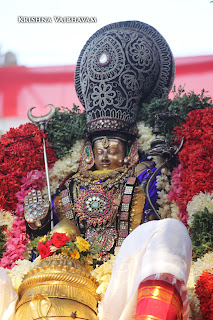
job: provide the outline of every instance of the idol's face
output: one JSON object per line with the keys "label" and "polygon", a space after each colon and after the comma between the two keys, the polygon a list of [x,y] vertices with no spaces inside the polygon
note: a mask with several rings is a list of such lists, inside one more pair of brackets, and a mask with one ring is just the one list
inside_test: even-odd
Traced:
{"label": "idol's face", "polygon": [[97,170],[112,170],[122,166],[124,163],[125,153],[126,147],[124,142],[120,140],[115,138],[111,138],[103,137],[103,139],[99,139],[94,142],[94,150],[93,148],[94,153],[95,165]]}

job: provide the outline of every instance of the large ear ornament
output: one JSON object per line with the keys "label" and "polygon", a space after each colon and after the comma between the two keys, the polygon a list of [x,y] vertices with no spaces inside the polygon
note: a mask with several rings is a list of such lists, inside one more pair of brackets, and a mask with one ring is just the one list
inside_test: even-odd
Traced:
{"label": "large ear ornament", "polygon": [[135,165],[139,160],[138,149],[138,142],[137,138],[136,138],[133,143],[130,149],[128,156],[129,160],[129,164],[131,165]]}
{"label": "large ear ornament", "polygon": [[90,169],[94,166],[94,158],[93,154],[92,145],[89,139],[86,139],[82,150],[79,165],[79,171],[81,172],[86,171]]}

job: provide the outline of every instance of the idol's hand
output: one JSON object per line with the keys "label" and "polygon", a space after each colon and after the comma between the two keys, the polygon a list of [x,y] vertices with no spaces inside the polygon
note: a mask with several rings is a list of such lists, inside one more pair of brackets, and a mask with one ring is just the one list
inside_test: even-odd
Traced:
{"label": "idol's hand", "polygon": [[31,229],[35,230],[43,226],[46,222],[48,218],[49,206],[50,208],[49,202],[42,199],[41,191],[32,190],[25,198],[24,205],[24,216],[26,221]]}

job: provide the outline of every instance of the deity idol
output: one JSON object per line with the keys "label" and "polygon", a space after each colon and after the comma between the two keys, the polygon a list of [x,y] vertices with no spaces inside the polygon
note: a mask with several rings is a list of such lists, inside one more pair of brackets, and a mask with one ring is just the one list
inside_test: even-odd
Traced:
{"label": "deity idol", "polygon": [[[164,38],[153,28],[147,24],[136,21],[128,21],[108,25],[97,31],[87,42],[82,50],[77,63],[75,78],[76,90],[79,98],[87,113],[87,135],[81,156],[78,173],[67,177],[60,186],[54,199],[54,207],[55,219],[61,220],[66,217],[73,221],[89,243],[98,242],[101,250],[100,261],[107,260],[116,247],[121,247],[114,265],[111,281],[103,302],[100,317],[105,320],[148,319],[188,319],[187,295],[185,287],[190,267],[191,255],[191,243],[186,229],[180,222],[170,219],[145,223],[148,214],[151,220],[156,217],[148,211],[143,188],[143,183],[155,169],[152,161],[140,161],[138,152],[137,129],[136,124],[138,107],[152,98],[168,93],[172,85],[174,76],[174,60],[170,49]],[[157,193],[154,183],[152,189],[152,201],[156,201]]]}
{"label": "deity idol", "polygon": [[[110,283],[100,308],[100,320],[150,319],[187,320],[189,315],[186,286],[191,260],[191,243],[186,228],[181,222],[171,219],[147,221],[157,217],[148,209],[144,189],[144,184],[155,169],[153,162],[149,160],[141,161],[138,151],[137,130],[137,112],[142,103],[169,93],[174,77],[174,60],[170,49],[166,41],[153,27],[139,21],[128,21],[110,24],[97,31],[86,43],[80,54],[77,64],[75,78],[76,92],[87,113],[87,129],[85,142],[82,150],[78,172],[67,177],[60,185],[53,200],[54,219],[56,223],[69,218],[89,243],[98,242],[100,249],[99,263],[107,261],[116,248],[120,248],[114,264]],[[151,188],[151,199],[154,203],[158,197],[154,182]]]}

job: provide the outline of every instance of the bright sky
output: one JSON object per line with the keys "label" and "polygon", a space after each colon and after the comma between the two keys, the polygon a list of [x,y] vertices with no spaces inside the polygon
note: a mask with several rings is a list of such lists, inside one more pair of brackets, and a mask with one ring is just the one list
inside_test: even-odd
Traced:
{"label": "bright sky", "polygon": [[[81,49],[87,40],[96,30],[109,23],[126,20],[139,20],[149,24],[155,28],[165,37],[171,48],[175,57],[213,54],[213,2],[210,0],[134,0],[132,1],[118,0],[25,0],[0,0],[0,39],[1,53],[11,50],[17,54],[19,64],[29,66],[43,66],[76,64],[77,59]],[[97,23],[57,23],[53,21],[52,23],[18,23],[18,16],[30,17],[28,16],[45,17],[64,16],[75,17],[93,17],[97,18]]]}

